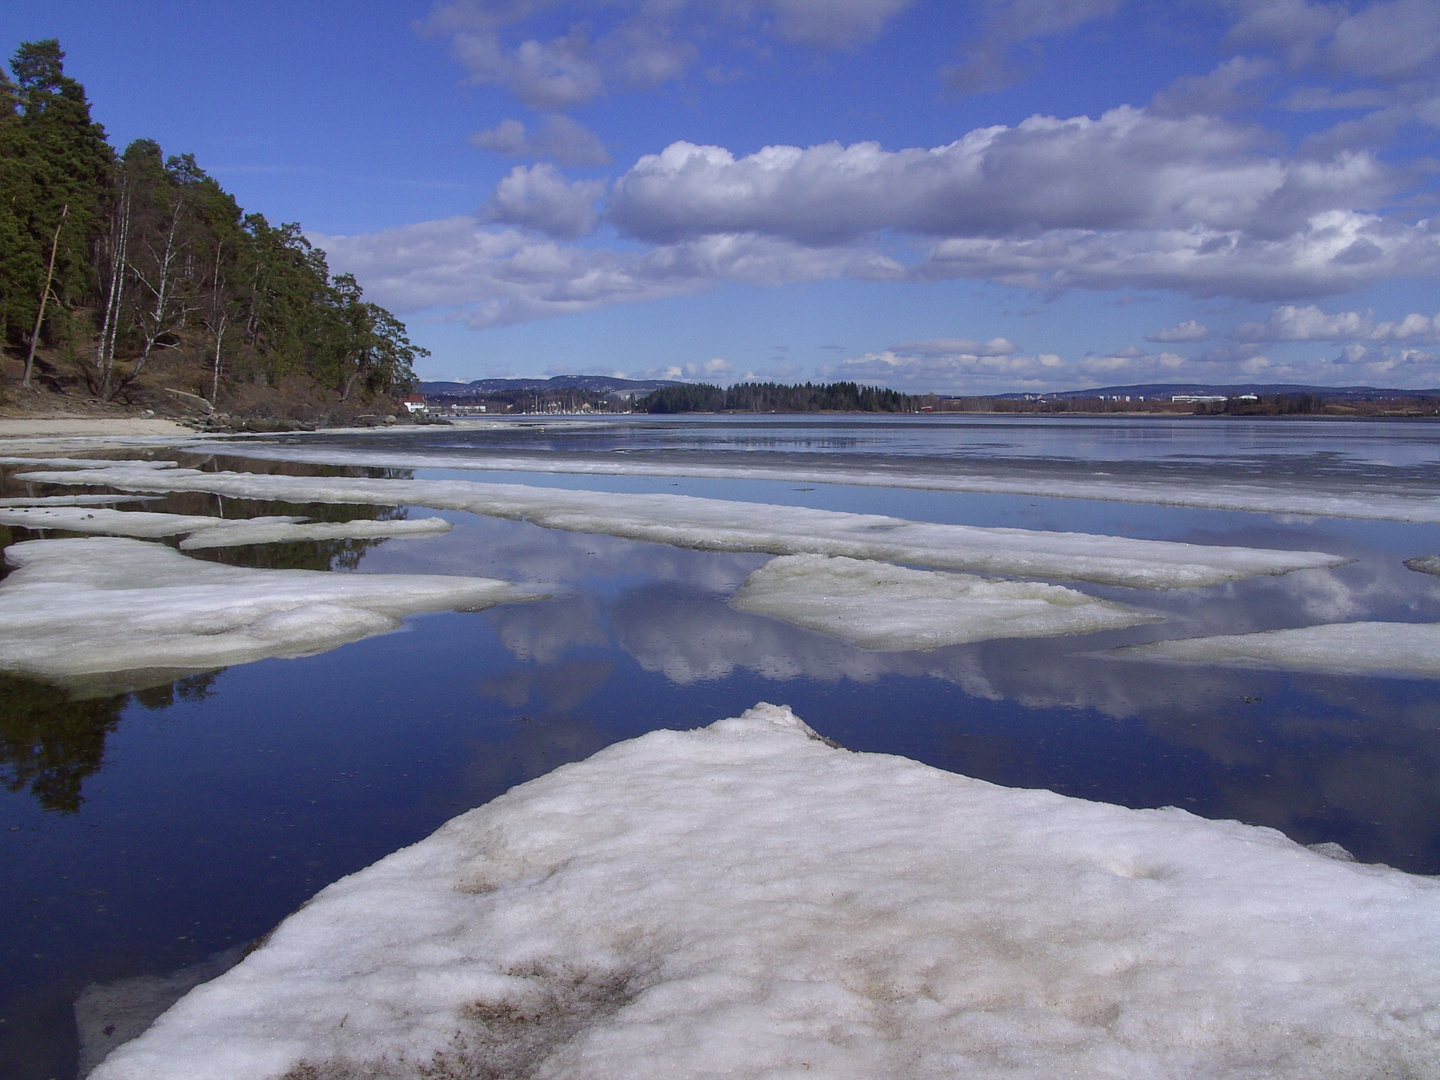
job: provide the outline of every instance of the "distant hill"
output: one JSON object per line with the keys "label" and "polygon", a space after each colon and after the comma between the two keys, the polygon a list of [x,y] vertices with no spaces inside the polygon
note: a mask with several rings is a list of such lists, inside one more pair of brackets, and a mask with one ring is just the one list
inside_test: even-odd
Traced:
{"label": "distant hill", "polygon": [[[992,396],[1001,400],[1021,400],[1041,397],[1061,400],[1104,397],[1123,397],[1168,398],[1174,395],[1216,395],[1233,396],[1252,394],[1258,397],[1265,396],[1305,394],[1331,401],[1373,401],[1440,398],[1440,389],[1415,390],[1361,386],[1332,387],[1297,384],[1225,384],[1163,383],[1103,387],[1038,394],[1012,393]],[[949,398],[969,395],[944,395]]]}
{"label": "distant hill", "polygon": [[580,391],[592,394],[621,394],[646,393],[663,387],[685,385],[677,380],[635,380],[599,375],[562,375],[549,378],[501,378],[481,379],[466,383],[446,381],[420,381],[418,391],[428,397],[451,398],[476,398],[532,392]]}

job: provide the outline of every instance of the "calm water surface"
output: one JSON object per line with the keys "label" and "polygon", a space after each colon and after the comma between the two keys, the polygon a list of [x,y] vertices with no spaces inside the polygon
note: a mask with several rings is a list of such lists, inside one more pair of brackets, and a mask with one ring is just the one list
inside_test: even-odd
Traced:
{"label": "calm water surface", "polygon": [[[768,556],[696,552],[447,512],[455,531],[436,539],[237,548],[209,557],[255,566],[299,566],[347,572],[469,573],[543,585],[550,598],[536,603],[415,617],[400,631],[306,659],[265,661],[156,685],[112,679],[74,692],[0,675],[0,920],[0,1075],[21,1080],[74,1077],[79,1050],[72,1003],[87,985],[172,972],[257,939],[317,890],[524,780],[655,727],[695,727],[765,700],[788,703],[815,728],[853,749],[899,753],[967,775],[1133,806],[1177,805],[1202,815],[1272,826],[1303,842],[1338,841],[1358,857],[1428,874],[1440,872],[1440,697],[1435,680],[1303,674],[1113,661],[1097,654],[1132,641],[1363,619],[1440,620],[1440,580],[1404,569],[1404,558],[1440,552],[1440,527],[1070,500],[746,480],[453,471],[439,463],[408,475],[699,495],[951,522],[1338,552],[1356,561],[1338,568],[1174,593],[1078,586],[1165,615],[1166,622],[1092,637],[990,642],[919,653],[875,653],[728,607],[729,596]],[[583,461],[624,453],[650,464],[688,460],[874,464],[925,469],[965,464],[1021,474],[1228,477],[1434,490],[1440,428],[1429,424],[780,417],[538,425],[307,438],[332,449],[422,451],[461,460],[526,454]],[[372,507],[293,507],[181,494],[144,508],[235,516],[289,511],[335,520],[394,513]],[[163,451],[191,466],[245,468],[244,455],[285,447],[284,439],[238,441],[223,454]],[[52,493],[17,483],[7,468],[3,495]],[[335,471],[255,460],[258,470]]]}

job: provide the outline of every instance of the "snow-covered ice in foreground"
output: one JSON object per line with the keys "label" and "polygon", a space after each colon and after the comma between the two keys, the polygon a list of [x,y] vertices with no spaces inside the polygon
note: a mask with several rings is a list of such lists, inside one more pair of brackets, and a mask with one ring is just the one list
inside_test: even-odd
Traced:
{"label": "snow-covered ice in foreground", "polygon": [[226,520],[221,526],[202,530],[181,541],[179,547],[185,550],[298,541],[314,541],[348,539],[395,539],[433,536],[449,532],[453,527],[451,523],[438,516],[418,519],[376,520],[358,519],[345,522],[321,522],[287,523],[287,519],[267,518]]}
{"label": "snow-covered ice in foreground", "polygon": [[1348,558],[1319,552],[1216,546],[1099,535],[919,522],[883,516],[665,494],[630,494],[456,481],[379,479],[140,469],[120,467],[93,470],[28,472],[17,478],[58,484],[97,485],[144,492],[202,491],[237,497],[283,501],[419,505],[529,521],[542,526],[708,550],[769,552],[778,555],[813,553],[1001,575],[1091,582],[1141,588],[1201,587],[1260,575],[1344,564]]}
{"label": "snow-covered ice in foreground", "polygon": [[203,669],[275,657],[310,655],[398,627],[401,617],[416,612],[455,609],[476,610],[507,602],[534,598],[506,582],[484,578],[432,575],[376,575],[295,570],[263,570],[221,565],[189,558],[166,546],[121,537],[29,541],[7,547],[5,558],[16,569],[0,582],[0,669],[57,678],[150,668]]}
{"label": "snow-covered ice in foreground", "polygon": [[751,573],[731,603],[739,610],[772,617],[874,650],[916,650],[1000,638],[1041,637],[1093,633],[1159,620],[1160,616],[1089,596],[1069,588],[1032,582],[994,581],[972,576],[917,570],[870,561],[819,555],[780,556]]}
{"label": "snow-covered ice in foreground", "polygon": [[785,708],[763,705],[699,731],[655,731],[528,783],[318,894],[236,968],[185,996],[141,1038],[115,1050],[93,1080],[255,1080],[292,1077],[778,1078],[1104,1077],[1155,1080],[1258,1076],[1304,1080],[1440,1076],[1440,882],[1327,858],[1266,829],[1198,818],[1178,809],[1134,810],[1037,791],[1002,788],[896,757],[830,748]]}
{"label": "snow-covered ice in foreground", "polygon": [[1314,670],[1347,673],[1389,672],[1440,678],[1440,624],[1367,621],[1331,624],[1231,635],[1221,635],[1159,641],[1115,649],[1110,655],[1128,659],[1162,660],[1269,668]]}
{"label": "snow-covered ice in foreground", "polygon": [[[1021,476],[950,470],[940,473],[918,468],[867,469],[852,464],[817,466],[792,463],[703,464],[693,461],[598,460],[522,454],[467,455],[437,451],[333,448],[299,440],[277,445],[249,445],[223,448],[231,454],[252,458],[347,466],[459,469],[585,475],[682,476],[709,479],[766,480],[791,483],[829,484],[1093,500],[1283,515],[1440,523],[1440,497],[1401,490],[1378,490],[1374,481],[1330,490],[1314,485],[1279,485],[1257,481],[1219,480],[1209,483],[1170,477],[1154,480],[1048,475],[1038,467]],[[222,448],[213,441],[192,445],[190,449],[214,452]]]}
{"label": "snow-covered ice in foreground", "polygon": [[[227,519],[203,515],[188,515],[95,508],[33,505],[0,508],[0,524],[19,526],[31,529],[55,529],[73,532],[152,538],[194,533],[229,526]],[[266,517],[247,521],[255,528],[287,524],[305,520],[297,517]]]}

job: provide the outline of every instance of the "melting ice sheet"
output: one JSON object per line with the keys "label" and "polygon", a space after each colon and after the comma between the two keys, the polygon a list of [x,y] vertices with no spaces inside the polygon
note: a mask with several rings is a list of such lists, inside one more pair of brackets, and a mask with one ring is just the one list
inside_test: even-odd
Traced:
{"label": "melting ice sheet", "polygon": [[310,522],[291,524],[276,518],[259,518],[244,520],[227,520],[219,527],[206,529],[190,536],[180,542],[179,547],[185,550],[306,540],[311,541],[346,539],[395,539],[439,535],[451,530],[452,524],[439,516],[419,519],[379,520],[356,519],[346,522]]}
{"label": "melting ice sheet", "polygon": [[892,756],[832,750],[785,708],[764,705],[696,732],[656,731],[530,782],[319,894],[237,967],[182,999],[141,1038],[116,1050],[93,1075],[94,1080],[254,1080],[283,1077],[799,1077],[1098,1077],[1158,1080],[1260,1075],[1301,1079],[1437,1075],[1440,1047],[1440,883],[1323,857],[1268,829],[1200,819],[1178,809],[1132,810],[1038,791],[1005,789]]}
{"label": "melting ice sheet", "polygon": [[34,505],[0,508],[0,523],[35,529],[51,528],[75,532],[138,537],[160,537],[189,534],[179,545],[183,550],[297,541],[400,538],[442,534],[453,528],[449,522],[437,517],[414,520],[381,521],[361,519],[341,523],[309,522],[300,517],[276,516],[241,519],[226,519],[211,516],[119,511],[111,509]]}
{"label": "melting ice sheet", "polygon": [[1043,637],[1090,633],[1138,625],[1161,617],[1059,586],[1030,582],[992,581],[972,576],[909,569],[870,561],[815,555],[777,557],[750,575],[732,602],[738,610],[769,616],[874,650],[897,651],[924,649],[998,638]]}
{"label": "melting ice sheet", "polygon": [[531,598],[506,582],[481,578],[433,575],[366,575],[294,570],[261,570],[220,565],[190,558],[162,545],[115,537],[28,541],[7,547],[6,560],[17,568],[0,583],[0,669],[58,678],[146,668],[202,669],[277,657],[309,655],[398,627],[401,616],[420,611],[481,608]]}
{"label": "melting ice sheet", "polygon": [[1270,668],[1317,670],[1344,673],[1390,672],[1440,678],[1440,625],[1386,622],[1350,622],[1249,633],[1168,640],[1119,648],[1109,655],[1130,659],[1153,659]]}
{"label": "melting ice sheet", "polygon": [[[1240,481],[1200,483],[1169,479],[1154,481],[1060,477],[1032,474],[1020,477],[970,473],[866,469],[848,465],[813,466],[748,463],[743,466],[673,462],[609,461],[488,453],[482,457],[440,452],[334,449],[296,441],[279,446],[249,445],[232,450],[247,457],[333,465],[360,465],[397,468],[437,468],[601,475],[681,476],[716,479],[768,480],[1094,500],[1271,514],[1440,523],[1440,496],[1376,490],[1374,482],[1333,490]],[[192,444],[191,449],[216,451],[215,442]]]}
{"label": "melting ice sheet", "polygon": [[52,457],[0,456],[0,465],[43,466],[59,468],[104,468],[122,464],[128,467],[151,469],[168,469],[177,467],[177,461],[166,459],[149,460],[141,459],[104,459]]}
{"label": "melting ice sheet", "polygon": [[471,482],[314,477],[121,468],[29,472],[18,478],[60,484],[99,485],[144,492],[202,491],[238,497],[286,501],[420,505],[530,521],[543,526],[709,550],[769,552],[776,555],[814,553],[994,574],[1092,582],[1142,588],[1199,587],[1266,574],[1343,564],[1348,559],[1326,553],[1202,545],[1109,536],[918,522],[890,517],[662,494],[624,494]]}

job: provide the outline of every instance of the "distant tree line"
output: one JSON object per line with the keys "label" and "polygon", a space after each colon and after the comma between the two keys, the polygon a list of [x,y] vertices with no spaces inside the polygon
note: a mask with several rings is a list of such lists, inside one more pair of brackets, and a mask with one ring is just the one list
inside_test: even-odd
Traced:
{"label": "distant tree line", "polygon": [[117,155],[92,117],[83,86],[64,74],[62,49],[54,39],[21,44],[13,56],[9,75],[0,69],[0,341],[26,361],[22,381],[29,386],[42,347],[73,362],[91,393],[107,401],[123,395],[168,350],[185,350],[204,367],[212,401],[233,381],[270,382],[299,373],[333,389],[343,401],[358,393],[397,393],[414,384],[413,361],[427,353],[409,342],[404,325],[384,308],[366,301],[353,275],[330,275],[324,255],[304,238],[297,223],[272,225],[260,213],[246,213],[188,154],[166,157],[154,140],[138,139]]}
{"label": "distant tree line", "polygon": [[759,412],[919,412],[921,399],[892,390],[860,385],[852,382],[807,384],[787,385],[772,383],[740,383],[726,389],[703,383],[663,387],[651,392],[638,404],[651,414],[734,411]]}

